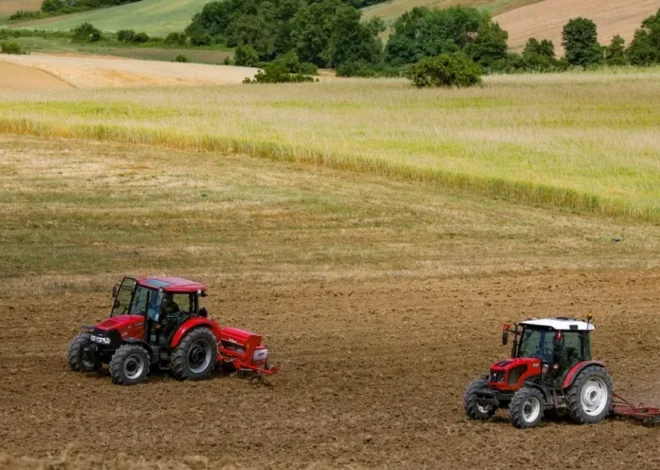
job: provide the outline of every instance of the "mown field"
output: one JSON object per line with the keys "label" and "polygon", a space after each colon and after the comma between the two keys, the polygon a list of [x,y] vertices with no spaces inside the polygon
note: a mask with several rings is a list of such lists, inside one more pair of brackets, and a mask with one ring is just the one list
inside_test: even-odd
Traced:
{"label": "mown field", "polygon": [[162,89],[127,91],[75,92],[34,97],[10,93],[0,97],[0,129],[4,131],[45,136],[74,136],[122,142],[159,144],[176,148],[242,152],[282,160],[304,162],[407,180],[415,180],[510,200],[629,217],[657,222],[660,218],[660,138],[657,125],[660,120],[660,110],[655,104],[660,98],[660,72],[656,69],[628,69],[621,71],[538,76],[534,75],[488,77],[483,88],[464,90],[415,90],[404,80],[361,80],[293,86],[240,86],[218,89]]}

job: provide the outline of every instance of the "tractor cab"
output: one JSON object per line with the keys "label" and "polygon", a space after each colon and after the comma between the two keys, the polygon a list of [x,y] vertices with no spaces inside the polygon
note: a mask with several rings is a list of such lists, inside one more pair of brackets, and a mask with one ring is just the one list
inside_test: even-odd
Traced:
{"label": "tractor cab", "polygon": [[514,334],[511,359],[534,359],[540,361],[540,372],[544,380],[552,382],[559,380],[577,363],[591,360],[591,353],[590,332],[596,328],[590,323],[590,318],[585,322],[563,317],[556,318],[524,321],[512,327],[508,324],[504,325],[503,338],[503,344],[507,345],[510,332]]}

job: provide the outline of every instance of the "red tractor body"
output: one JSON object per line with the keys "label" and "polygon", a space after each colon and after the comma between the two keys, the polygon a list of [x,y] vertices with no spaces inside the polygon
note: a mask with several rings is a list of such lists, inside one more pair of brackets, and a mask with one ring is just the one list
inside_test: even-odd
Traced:
{"label": "red tractor body", "polygon": [[508,408],[511,422],[518,428],[536,427],[547,410],[567,411],[576,422],[592,424],[602,421],[610,411],[613,396],[612,383],[603,363],[591,360],[590,332],[594,330],[590,316],[587,322],[562,317],[538,320],[528,320],[514,326],[504,325],[503,344],[507,344],[509,332],[514,334],[511,358],[493,363],[488,375],[473,381],[466,390],[464,404],[466,413],[470,419],[488,419],[500,408]]}
{"label": "red tractor body", "polygon": [[208,312],[199,306],[200,298],[205,297],[207,289],[203,284],[185,279],[165,277],[161,278],[126,278],[113,289],[114,302],[111,317],[94,326],[85,326],[81,334],[74,339],[69,350],[69,364],[72,369],[78,371],[98,370],[105,364],[109,364],[111,377],[116,384],[133,385],[145,379],[150,368],[154,366],[170,371],[179,379],[201,380],[207,377],[214,368],[219,367],[224,371],[232,371],[271,375],[279,370],[268,363],[268,349],[261,344],[262,337],[254,333],[230,327],[224,327],[208,317]]}

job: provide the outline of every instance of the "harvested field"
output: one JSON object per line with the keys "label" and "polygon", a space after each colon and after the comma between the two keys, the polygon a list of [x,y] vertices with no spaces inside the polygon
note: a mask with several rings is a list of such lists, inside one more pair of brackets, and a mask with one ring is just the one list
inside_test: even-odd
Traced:
{"label": "harvested field", "polygon": [[232,66],[218,66],[202,64],[180,63],[105,57],[69,55],[54,55],[34,53],[29,55],[0,57],[0,62],[5,61],[41,70],[77,88],[144,87],[149,86],[193,86],[238,84],[246,77],[253,77],[257,70],[253,68]]}
{"label": "harvested field", "polygon": [[[465,421],[461,395],[470,379],[509,351],[499,345],[500,323],[530,316],[595,314],[594,353],[608,364],[619,391],[637,400],[660,402],[660,318],[656,314],[660,298],[660,234],[657,225],[531,207],[365,174],[216,153],[73,140],[0,137],[1,282],[0,307],[5,322],[0,337],[0,396],[0,468],[80,467],[131,468],[505,468],[522,465],[537,468],[654,468],[660,465],[658,430],[614,419],[593,427],[579,427],[561,420],[548,420],[539,428],[525,433],[511,427],[502,414],[487,424]],[[104,373],[83,375],[68,371],[65,361],[66,346],[81,324],[100,320],[108,314],[112,282],[124,273],[175,274],[207,281],[211,293],[205,304],[219,322],[262,332],[282,373],[271,380],[272,387],[254,387],[235,377],[182,383],[158,373],[141,386],[126,388],[113,385]],[[513,442],[528,451],[507,460]]]}
{"label": "harvested field", "polygon": [[660,4],[657,0],[630,0],[626,1],[616,0],[543,0],[542,2],[533,4],[498,15],[495,19],[503,28],[509,32],[509,47],[518,50],[522,48],[530,37],[534,37],[538,39],[551,39],[555,45],[557,51],[563,54],[562,41],[562,28],[571,18],[584,17],[592,19],[598,25],[599,42],[604,45],[608,45],[613,36],[619,34],[628,42],[632,39],[635,31],[644,19],[658,11]]}
{"label": "harvested field", "polygon": [[24,91],[47,90],[58,90],[72,88],[69,84],[41,70],[21,65],[0,60],[0,91]]}
{"label": "harvested field", "polygon": [[42,4],[43,0],[0,0],[0,18],[9,16],[15,13],[19,10],[35,11],[40,9]]}

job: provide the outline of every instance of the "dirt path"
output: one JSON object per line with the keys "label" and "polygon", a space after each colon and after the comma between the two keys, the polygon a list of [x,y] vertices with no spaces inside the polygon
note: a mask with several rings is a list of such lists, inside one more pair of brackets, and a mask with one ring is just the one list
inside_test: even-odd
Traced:
{"label": "dirt path", "polygon": [[[64,357],[67,345],[81,324],[101,319],[108,310],[109,295],[0,298],[4,321],[0,343],[1,394],[0,451],[38,457],[59,453],[70,443],[73,451],[114,457],[119,448],[133,458],[179,460],[191,454],[258,468],[333,468],[337,467],[418,468],[511,468],[512,464],[541,468],[656,468],[660,466],[659,431],[619,420],[593,427],[582,427],[555,420],[527,433],[511,428],[503,413],[489,423],[466,422],[461,399],[466,384],[492,361],[506,356],[508,350],[499,344],[500,323],[532,316],[581,315],[593,310],[596,320],[594,354],[607,362],[618,390],[637,400],[660,399],[660,317],[658,317],[660,272],[560,273],[439,280],[362,283],[315,283],[283,285],[211,285],[207,307],[223,323],[264,332],[274,358],[284,369],[269,388],[258,388],[236,378],[218,378],[202,383],[178,382],[166,375],[152,376],[145,385],[129,388],[113,386],[106,375],[79,375],[68,371]],[[513,441],[523,451],[507,458]]]}
{"label": "dirt path", "polygon": [[627,1],[615,0],[546,0],[507,12],[494,18],[503,28],[509,32],[509,46],[515,49],[521,49],[530,37],[540,39],[551,39],[555,45],[556,50],[563,53],[561,42],[562,29],[569,19],[579,17],[585,17],[594,20],[598,26],[599,40],[602,44],[608,44],[614,35],[619,34],[628,42],[632,39],[635,31],[646,17],[656,13],[660,7],[658,0],[631,0]]}

